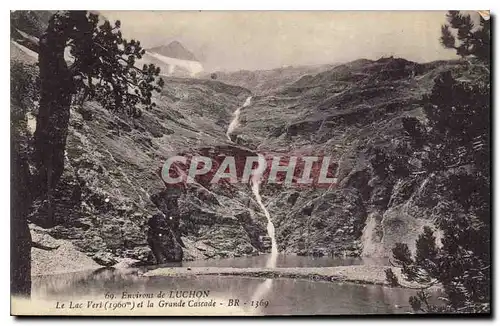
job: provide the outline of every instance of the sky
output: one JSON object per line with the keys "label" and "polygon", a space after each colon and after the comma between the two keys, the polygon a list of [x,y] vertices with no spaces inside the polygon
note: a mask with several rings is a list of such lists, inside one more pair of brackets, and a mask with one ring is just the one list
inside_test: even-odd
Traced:
{"label": "sky", "polygon": [[418,62],[457,58],[453,50],[444,49],[439,43],[440,27],[446,20],[444,11],[368,11],[364,12],[344,11],[100,11],[104,16],[111,20],[121,20],[123,36],[138,39],[145,48],[168,44],[174,40],[179,41],[201,61],[206,71],[227,70],[246,70],[269,69],[292,65],[304,65],[342,63],[362,58],[377,59],[383,56],[395,56]]}

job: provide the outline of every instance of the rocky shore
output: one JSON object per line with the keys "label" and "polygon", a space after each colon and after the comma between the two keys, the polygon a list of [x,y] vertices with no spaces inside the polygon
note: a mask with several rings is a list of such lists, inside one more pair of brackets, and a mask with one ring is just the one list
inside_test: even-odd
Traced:
{"label": "rocky shore", "polygon": [[[246,268],[224,267],[166,267],[154,269],[143,274],[144,277],[163,276],[174,277],[197,276],[205,275],[209,276],[234,276],[268,278],[287,278],[304,279],[313,281],[342,282],[361,284],[370,284],[386,286],[391,286],[386,282],[385,270],[391,268],[398,279],[401,287],[419,288],[418,284],[405,281],[402,276],[400,268],[381,265],[351,265],[349,266],[323,267],[302,267],[272,268],[256,267]],[[32,241],[41,248],[33,247],[32,252],[32,275],[43,275],[76,272],[77,271],[97,269],[103,267],[93,259],[76,249],[70,241],[53,238],[38,227],[31,225]],[[112,267],[123,269],[130,269],[136,261],[129,259],[122,260]]]}
{"label": "rocky shore", "polygon": [[102,267],[91,258],[80,251],[68,240],[56,239],[47,234],[42,232],[38,227],[31,225],[31,232],[33,244],[31,253],[32,255],[31,259],[32,263],[31,268],[31,273],[33,276],[65,273],[96,269]]}
{"label": "rocky shore", "polygon": [[360,284],[370,284],[386,286],[391,286],[386,282],[385,271],[387,268],[391,268],[400,281],[400,286],[418,289],[420,285],[410,282],[404,281],[399,268],[387,266],[363,265],[353,265],[351,266],[323,267],[313,267],[299,268],[295,267],[287,268],[235,268],[229,267],[225,268],[215,267],[186,267],[160,268],[149,271],[143,275],[147,277],[160,276],[167,276],[171,277],[182,276],[197,276],[201,275],[230,276],[260,277],[265,278],[289,278],[306,279],[315,281],[344,282]]}
{"label": "rocky shore", "polygon": [[[386,282],[385,270],[390,268],[398,278],[401,287],[419,288],[418,284],[404,281],[399,268],[380,265],[352,265],[348,266],[324,267],[304,267],[270,268],[258,267],[246,268],[224,267],[166,267],[154,269],[142,274],[143,277],[150,277],[165,276],[169,277],[210,276],[233,276],[267,278],[290,278],[329,282],[343,282],[361,284],[369,284],[385,286],[391,286]],[[32,248],[32,276],[75,272],[80,271],[97,269],[102,267],[91,258],[79,251],[67,240],[54,239],[48,235],[38,231],[37,228],[32,228],[33,241],[46,249]],[[132,266],[135,261],[126,259],[112,266],[115,268],[134,270]]]}

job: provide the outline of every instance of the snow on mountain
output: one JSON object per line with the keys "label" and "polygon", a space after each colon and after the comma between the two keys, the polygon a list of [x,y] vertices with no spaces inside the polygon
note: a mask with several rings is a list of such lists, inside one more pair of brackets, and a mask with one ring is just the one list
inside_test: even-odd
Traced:
{"label": "snow on mountain", "polygon": [[153,52],[146,51],[146,53],[143,58],[147,60],[155,59],[153,63],[161,67],[162,74],[168,75],[181,76],[188,76],[193,77],[200,73],[204,71],[202,64],[200,62],[169,57]]}
{"label": "snow on mountain", "polygon": [[193,77],[204,71],[203,65],[197,60],[195,56],[178,41],[173,41],[167,45],[155,47],[147,50],[142,59],[137,61],[139,64],[148,63],[152,63],[160,67],[163,75],[186,77]]}

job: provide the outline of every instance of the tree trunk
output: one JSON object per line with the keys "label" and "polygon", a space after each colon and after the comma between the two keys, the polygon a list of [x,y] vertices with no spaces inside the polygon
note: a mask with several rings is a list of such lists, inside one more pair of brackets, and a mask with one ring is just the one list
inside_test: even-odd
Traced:
{"label": "tree trunk", "polygon": [[31,205],[29,179],[30,181],[28,162],[20,145],[24,140],[18,138],[17,131],[13,130],[11,149],[11,221],[10,225],[11,231],[11,246],[10,250],[11,262],[11,295],[22,296],[30,296],[31,292],[31,235],[28,227],[27,218]]}
{"label": "tree trunk", "polygon": [[39,62],[41,87],[39,112],[37,116],[37,123],[34,139],[35,152],[33,158],[36,170],[32,175],[29,171],[28,161],[22,154],[19,143],[14,135],[11,156],[12,160],[11,185],[12,189],[11,196],[11,295],[31,296],[31,249],[32,241],[27,219],[33,200],[47,193],[46,202],[49,206],[49,217],[46,223],[48,227],[54,223],[51,206],[52,191],[57,184],[63,172],[66,142],[68,131],[71,99],[74,92],[73,78],[64,59],[64,51],[69,34],[73,28],[70,13],[55,14],[50,22],[46,32],[41,36],[39,44]]}
{"label": "tree trunk", "polygon": [[11,214],[11,291],[11,295],[22,296],[31,296],[31,235],[28,227],[27,216],[19,212],[15,213],[13,208]]}
{"label": "tree trunk", "polygon": [[71,30],[67,24],[61,23],[64,19],[64,15],[55,16],[46,33],[40,39],[39,59],[41,90],[39,112],[37,116],[37,124],[34,136],[35,140],[35,162],[38,172],[33,184],[36,197],[46,193],[46,199],[45,203],[48,207],[48,215],[44,225],[48,227],[55,225],[52,206],[52,192],[59,180],[63,172],[66,142],[68,131],[71,99],[74,92],[73,79],[64,57],[64,51],[68,38],[66,30]]}

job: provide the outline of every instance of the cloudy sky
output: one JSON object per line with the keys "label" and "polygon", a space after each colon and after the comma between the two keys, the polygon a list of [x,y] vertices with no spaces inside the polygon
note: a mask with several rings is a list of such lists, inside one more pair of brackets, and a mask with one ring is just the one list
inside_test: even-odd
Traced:
{"label": "cloudy sky", "polygon": [[440,27],[445,21],[446,12],[440,11],[391,12],[305,11],[202,11],[103,11],[102,14],[111,20],[121,19],[124,37],[139,39],[146,48],[166,44],[177,39],[202,62],[206,70],[268,69],[289,65],[301,65],[344,62],[362,58],[374,59],[392,55],[419,62],[455,58],[454,52],[443,48],[439,43]]}

